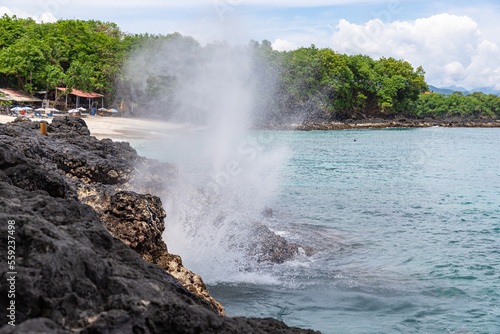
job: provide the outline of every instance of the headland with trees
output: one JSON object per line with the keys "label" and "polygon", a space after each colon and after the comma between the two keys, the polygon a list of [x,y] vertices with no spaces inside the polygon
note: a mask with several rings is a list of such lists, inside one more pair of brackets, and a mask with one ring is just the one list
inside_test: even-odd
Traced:
{"label": "headland with trees", "polygon": [[[0,20],[0,87],[16,88],[30,93],[62,87],[103,94],[108,104],[136,99],[135,104],[147,106],[148,102],[158,96],[167,96],[175,93],[175,86],[180,78],[161,74],[148,78],[143,96],[131,96],[127,74],[124,70],[131,55],[145,48],[165,50],[164,46],[170,43],[180,46],[194,58],[202,58],[219,48],[243,48],[252,55],[251,67],[257,84],[252,87],[257,102],[254,107],[267,111],[257,121],[262,124],[280,124],[295,119],[308,122],[324,122],[369,119],[421,118],[425,117],[438,118],[460,117],[464,119],[479,118],[496,120],[500,118],[500,96],[477,92],[466,96],[458,92],[449,95],[430,93],[424,76],[425,72],[422,67],[414,68],[408,61],[391,58],[373,59],[369,56],[340,54],[329,48],[304,47],[291,51],[274,51],[269,41],[250,41],[246,46],[229,46],[225,43],[216,43],[203,46],[192,38],[176,33],[166,35],[134,34],[125,33],[114,23],[97,21],[61,20],[54,23],[38,23],[31,19],[25,19],[4,15]],[[133,114],[140,117],[152,114],[137,107]],[[162,106],[167,109],[176,107],[167,103]],[[195,65],[190,71],[197,70]],[[183,75],[190,75],[189,70]]]}

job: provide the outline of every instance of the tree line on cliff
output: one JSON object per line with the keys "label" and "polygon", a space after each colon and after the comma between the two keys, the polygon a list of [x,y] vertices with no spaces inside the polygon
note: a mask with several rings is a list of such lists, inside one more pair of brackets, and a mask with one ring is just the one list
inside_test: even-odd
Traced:
{"label": "tree line on cliff", "polygon": [[[256,96],[254,109],[267,111],[258,114],[262,122],[279,122],[294,120],[325,120],[373,117],[390,117],[399,115],[442,116],[483,116],[500,118],[500,97],[478,93],[468,96],[431,94],[421,95],[428,89],[422,67],[414,68],[407,61],[390,58],[373,59],[364,55],[350,55],[340,54],[328,48],[304,47],[291,51],[274,51],[269,41],[258,42],[254,41],[243,47],[231,47],[224,43],[217,43],[201,46],[195,39],[175,33],[167,35],[129,34],[122,32],[116,24],[102,21],[60,20],[54,23],[37,23],[31,19],[23,19],[4,15],[0,20],[0,86],[17,88],[32,92],[39,90],[48,90],[60,86],[87,91],[94,91],[104,94],[108,101],[126,101],[133,97],[135,105],[144,105],[160,96],[164,102],[161,108],[172,109],[177,105],[168,97],[174,94],[181,75],[187,75],[197,67],[172,75],[154,73],[148,77],[140,94],[130,81],[130,76],[125,69],[130,62],[131,56],[144,49],[175,52],[177,47],[181,47],[185,56],[193,60],[205,58],[217,49],[226,48],[245,48],[250,56],[254,83],[251,88]],[[161,56],[168,60],[171,55],[162,52]],[[176,48],[164,48],[169,44],[176,45]],[[145,109],[136,108],[135,114]],[[152,60],[146,56],[144,63]]]}

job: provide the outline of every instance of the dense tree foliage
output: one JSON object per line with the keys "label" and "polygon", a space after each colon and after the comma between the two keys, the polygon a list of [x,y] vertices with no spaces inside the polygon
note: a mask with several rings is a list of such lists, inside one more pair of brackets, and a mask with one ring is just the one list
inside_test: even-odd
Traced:
{"label": "dense tree foliage", "polygon": [[25,90],[29,92],[61,86],[88,91],[97,91],[105,94],[109,97],[113,92],[114,83],[118,76],[126,56],[144,36],[127,36],[114,24],[97,21],[61,20],[55,23],[37,23],[31,19],[22,19],[5,15],[0,20],[0,84]]}
{"label": "dense tree foliage", "polygon": [[[424,79],[424,70],[420,67],[415,70],[408,62],[391,58],[376,60],[364,55],[349,56],[344,54],[339,54],[328,48],[319,49],[314,46],[287,52],[272,51],[269,41],[265,41],[260,45],[256,42],[251,42],[251,46],[256,55],[260,75],[266,92],[272,92],[273,97],[265,100],[272,101],[270,109],[283,118],[283,113],[296,115],[302,119],[306,118],[317,119],[326,118],[343,119],[353,117],[361,117],[386,116],[397,113],[408,112],[413,102],[418,100],[420,94],[428,89]],[[276,91],[265,85],[269,82],[276,84]]]}
{"label": "dense tree foliage", "polygon": [[[458,93],[448,96],[437,94],[421,94],[428,90],[422,67],[414,69],[410,63],[392,58],[373,59],[364,55],[351,55],[340,54],[328,48],[318,49],[314,45],[287,52],[273,50],[269,41],[251,41],[247,47],[232,47],[222,43],[202,46],[195,40],[177,33],[166,35],[133,35],[124,33],[113,23],[97,21],[61,20],[54,23],[37,23],[30,19],[22,19],[5,15],[0,20],[0,86],[8,86],[32,92],[60,86],[105,94],[108,101],[125,101],[128,106],[145,104],[149,101],[160,99],[163,108],[174,110],[178,107],[174,98],[179,86],[186,77],[196,78],[196,72],[206,71],[212,57],[233,54],[242,57],[242,48],[250,61],[252,77],[248,86],[256,98],[253,106],[260,121],[271,122],[379,117],[414,114],[420,116],[479,116],[499,118],[499,96],[476,93],[466,97]],[[231,48],[239,50],[232,54]]]}
{"label": "dense tree foliage", "polygon": [[434,93],[421,95],[417,101],[413,103],[413,110],[417,115],[422,116],[445,117],[483,117],[500,119],[500,97],[493,94],[484,94],[480,92],[475,92],[469,95],[465,95],[460,92],[454,92],[453,94],[447,95]]}

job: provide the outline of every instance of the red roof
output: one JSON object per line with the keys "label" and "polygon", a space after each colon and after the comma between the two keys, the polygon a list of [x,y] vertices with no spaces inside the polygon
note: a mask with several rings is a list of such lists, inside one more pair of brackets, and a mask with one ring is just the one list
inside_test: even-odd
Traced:
{"label": "red roof", "polygon": [[[79,90],[73,89],[72,90],[70,94],[82,97],[88,98],[92,98],[103,97],[103,95],[97,93],[89,92],[84,92]],[[60,88],[59,86],[58,90],[65,92],[68,89],[66,88]]]}
{"label": "red roof", "polygon": [[32,96],[29,94],[23,91],[11,89],[4,88],[0,88],[0,94],[5,96],[4,100],[29,103],[34,102],[41,102],[42,100]]}

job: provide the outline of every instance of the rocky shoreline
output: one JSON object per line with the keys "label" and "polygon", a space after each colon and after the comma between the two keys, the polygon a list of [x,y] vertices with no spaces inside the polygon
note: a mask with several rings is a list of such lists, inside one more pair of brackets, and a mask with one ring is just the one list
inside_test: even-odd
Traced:
{"label": "rocky shoreline", "polygon": [[[185,268],[180,257],[170,253],[162,238],[166,213],[158,196],[169,189],[169,183],[177,174],[175,166],[138,156],[128,143],[99,140],[91,135],[83,119],[68,117],[57,117],[48,127],[48,137],[40,134],[40,123],[19,118],[8,124],[0,124],[0,194],[2,241],[0,247],[0,257],[7,259],[8,221],[14,222],[16,242],[15,261],[15,298],[8,300],[8,285],[2,284],[0,290],[0,307],[5,311],[11,301],[15,301],[15,327],[7,324],[0,328],[0,333],[27,333],[31,332],[64,333],[202,333],[206,332],[231,333],[312,333],[313,331],[290,327],[274,319],[225,318],[223,306],[213,299],[201,277]],[[254,246],[262,260],[282,262],[296,255],[298,246],[277,236],[264,226],[256,225],[259,243]],[[4,283],[8,277],[8,266],[1,266],[0,277]]]}
{"label": "rocky shoreline", "polygon": [[317,122],[312,121],[294,124],[277,125],[268,127],[263,127],[272,130],[285,130],[306,131],[321,130],[319,131],[334,130],[346,130],[357,129],[380,128],[415,128],[438,127],[467,127],[490,128],[495,128],[500,127],[500,120],[477,118],[449,118],[439,119],[428,117],[423,118],[406,118],[392,119],[370,118],[359,120],[349,119],[345,121]]}

